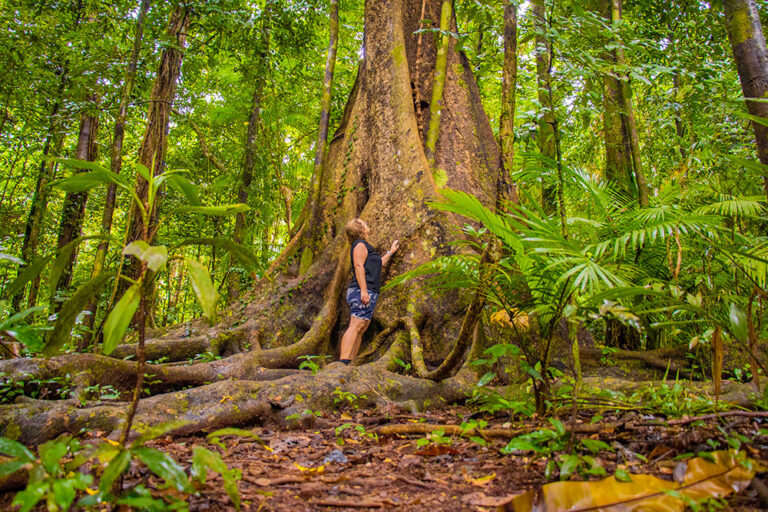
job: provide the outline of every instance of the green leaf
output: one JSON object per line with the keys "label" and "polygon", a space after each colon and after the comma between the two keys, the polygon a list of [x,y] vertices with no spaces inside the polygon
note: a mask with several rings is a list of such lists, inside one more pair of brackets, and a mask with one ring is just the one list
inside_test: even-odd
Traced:
{"label": "green leaf", "polygon": [[43,355],[52,355],[58,352],[70,337],[71,331],[79,314],[102,289],[105,283],[112,277],[112,273],[108,272],[99,275],[91,279],[82,285],[69,300],[64,304],[59,312],[53,330],[47,340],[46,345],[43,351]]}
{"label": "green leaf", "polygon": [[150,172],[148,168],[142,164],[138,163],[134,164],[139,175],[141,175],[145,180],[150,181],[151,176]]}
{"label": "green leaf", "polygon": [[493,372],[487,372],[478,380],[477,387],[481,387],[487,384],[493,380],[496,376],[497,375]]}
{"label": "green leaf", "polygon": [[19,460],[25,462],[31,462],[35,460],[35,456],[23,444],[4,437],[0,437],[0,453],[14,457]]}
{"label": "green leaf", "polygon": [[135,241],[124,248],[123,255],[132,255],[141,261],[146,263],[148,268],[154,272],[159,271],[166,263],[168,259],[168,252],[166,246],[151,246],[147,243],[143,241]]}
{"label": "green leaf", "polygon": [[624,482],[632,482],[632,479],[630,475],[626,470],[622,468],[618,468],[615,473],[615,477],[617,481]]}
{"label": "green leaf", "polygon": [[76,496],[76,487],[78,482],[75,480],[67,478],[69,479],[59,479],[54,481],[52,485],[53,491],[53,497],[56,504],[64,510],[68,510]]}
{"label": "green leaf", "polygon": [[17,493],[13,500],[12,504],[21,507],[18,512],[28,512],[36,505],[49,489],[49,483],[42,481],[28,484],[24,490]]}
{"label": "green leaf", "polygon": [[210,216],[226,216],[245,212],[250,210],[249,206],[240,202],[239,204],[232,204],[216,206],[184,206],[177,209],[174,213],[191,213]]}
{"label": "green leaf", "polygon": [[260,268],[261,264],[254,253],[244,245],[236,243],[229,239],[221,237],[215,238],[193,238],[185,240],[175,246],[174,249],[180,247],[190,245],[206,245],[227,250],[231,256],[237,260],[243,267],[249,270],[254,270]]}
{"label": "green leaf", "polygon": [[94,162],[80,159],[71,159],[55,157],[52,157],[51,160],[76,169],[87,170],[95,172],[109,173],[110,171],[104,167]]}
{"label": "green leaf", "polygon": [[204,483],[206,478],[207,469],[222,474],[230,470],[223,461],[218,453],[213,452],[203,447],[198,446],[193,449],[193,455],[191,473],[192,478],[197,479],[200,483]]}
{"label": "green leaf", "polygon": [[28,266],[21,269],[15,280],[4,289],[2,296],[4,298],[9,298],[14,296],[23,290],[27,283],[38,277],[45,267],[51,260],[51,256],[44,256],[33,260]]}
{"label": "green leaf", "polygon": [[80,243],[85,241],[95,239],[109,239],[109,237],[97,235],[87,236],[79,237],[65,245],[56,252],[56,257],[48,277],[49,281],[49,293],[52,297],[55,293],[61,276],[70,262],[72,254]]}
{"label": "green leaf", "polygon": [[132,450],[136,455],[153,473],[162,478],[170,485],[180,491],[189,492],[193,490],[185,473],[183,468],[171,457],[165,453],[155,449],[142,446]]}
{"label": "green leaf", "polygon": [[140,303],[141,293],[139,285],[132,285],[120,299],[110,313],[104,325],[104,338],[102,350],[103,354],[108,355],[111,353],[122,339]]}
{"label": "green leaf", "polygon": [[579,466],[581,461],[577,455],[563,455],[561,460],[560,469],[560,480],[567,480],[576,470]]}
{"label": "green leaf", "polygon": [[1,331],[9,336],[24,344],[31,352],[38,352],[43,348],[44,344],[43,338],[35,328],[27,325],[17,325]]}
{"label": "green leaf", "polygon": [[[231,435],[250,438],[255,440],[263,444],[263,442],[259,436],[253,432],[248,430],[237,428],[225,428],[212,432],[205,437],[213,442],[218,441],[219,438],[224,436]],[[347,428],[351,427],[351,424],[346,424],[341,426]],[[337,436],[338,432],[339,427],[337,427]]]}
{"label": "green leaf", "polygon": [[184,177],[177,174],[171,174],[167,176],[168,184],[173,188],[185,196],[188,202],[193,206],[200,206],[201,204],[199,197],[199,191],[197,187]]}
{"label": "green leaf", "polygon": [[14,459],[0,463],[0,477],[4,477],[13,473],[24,467],[28,463],[20,460]]}
{"label": "green leaf", "polygon": [[113,483],[128,467],[130,463],[132,455],[131,450],[123,450],[114,457],[108,462],[99,482],[99,489],[101,493],[105,494],[109,493]]}
{"label": "green leaf", "polygon": [[215,322],[216,316],[216,305],[219,295],[212,282],[206,268],[198,262],[193,260],[185,259],[185,263],[187,267],[194,292],[204,314],[211,324]]}
{"label": "green leaf", "polygon": [[748,338],[748,328],[746,316],[738,307],[735,303],[731,303],[729,312],[730,330],[731,334],[741,342],[747,342]]}
{"label": "green leaf", "polygon": [[53,440],[42,444],[38,447],[41,463],[48,473],[53,476],[59,476],[61,470],[60,461],[68,452],[70,438],[66,437],[60,440]]}

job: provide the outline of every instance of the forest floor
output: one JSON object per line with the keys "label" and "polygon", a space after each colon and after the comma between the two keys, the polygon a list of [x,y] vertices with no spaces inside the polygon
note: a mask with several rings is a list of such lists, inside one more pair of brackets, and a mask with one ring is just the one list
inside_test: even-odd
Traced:
{"label": "forest floor", "polygon": [[[228,466],[243,471],[239,487],[244,510],[287,511],[314,510],[360,510],[380,508],[402,511],[431,510],[494,510],[513,496],[558,479],[545,477],[547,458],[529,451],[506,455],[500,451],[509,441],[501,437],[485,439],[434,435],[379,435],[380,429],[389,425],[456,425],[478,416],[466,407],[453,407],[423,414],[382,416],[373,411],[349,410],[318,418],[312,429],[284,430],[262,426],[251,429],[262,440],[239,436],[220,437],[218,447],[204,436],[160,438],[149,443],[183,462],[191,460],[192,448],[200,444],[221,452]],[[622,467],[629,475],[645,473],[671,481],[684,466],[684,456],[724,448],[726,443],[739,443],[751,458],[764,466],[768,458],[768,437],[761,429],[768,418],[757,416],[726,416],[690,422],[688,418],[676,425],[667,423],[661,418],[630,412],[597,416],[586,412],[579,415],[576,424],[577,440],[591,439],[604,442],[593,455],[609,476]],[[211,474],[198,496],[177,496],[188,502],[190,511],[234,510],[218,475]],[[703,510],[766,510],[760,470],[750,487],[723,500],[711,500]],[[173,495],[169,489],[160,490],[161,481],[135,463],[124,480],[124,486],[145,485],[160,497]],[[487,427],[525,431],[554,427],[550,421],[529,420],[510,423],[508,416],[486,416]],[[572,480],[602,479],[575,471]],[[0,498],[0,509],[9,511],[10,495]],[[567,412],[560,418],[565,426],[572,423]],[[556,447],[557,438],[547,446]]]}

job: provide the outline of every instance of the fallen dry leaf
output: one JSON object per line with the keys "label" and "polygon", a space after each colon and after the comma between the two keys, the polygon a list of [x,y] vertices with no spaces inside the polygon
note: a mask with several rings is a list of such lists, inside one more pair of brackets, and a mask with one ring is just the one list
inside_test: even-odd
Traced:
{"label": "fallen dry leaf", "polygon": [[719,498],[746,488],[753,478],[755,471],[753,462],[743,452],[719,451],[712,453],[714,463],[700,457],[689,460],[682,484],[657,478],[649,475],[632,475],[632,482],[621,482],[612,476],[599,481],[587,482],[556,482],[518,496],[503,505],[502,510],[521,512],[555,511],[566,510],[572,512],[606,510],[621,512],[683,511],[686,505],[684,501],[673,494],[684,496],[695,503],[710,498]]}

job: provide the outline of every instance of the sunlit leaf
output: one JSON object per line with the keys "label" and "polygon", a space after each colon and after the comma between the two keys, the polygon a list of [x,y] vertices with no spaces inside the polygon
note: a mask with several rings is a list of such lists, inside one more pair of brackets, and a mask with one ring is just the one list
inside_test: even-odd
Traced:
{"label": "sunlit leaf", "polygon": [[209,206],[184,206],[177,209],[175,213],[191,213],[209,216],[226,216],[245,212],[250,210],[249,206],[245,204],[229,204],[231,205]]}
{"label": "sunlit leaf", "polygon": [[43,351],[44,355],[52,355],[58,352],[63,345],[68,341],[73,327],[79,314],[89,305],[91,301],[103,288],[104,284],[112,278],[113,274],[108,272],[100,274],[83,284],[73,295],[68,301],[64,303],[59,312],[53,330],[46,341],[46,345]]}
{"label": "sunlit leaf", "polygon": [[140,303],[141,293],[139,285],[132,285],[123,295],[109,314],[104,325],[104,338],[102,351],[105,355],[109,355],[115,348],[122,339]]}
{"label": "sunlit leaf", "polygon": [[217,309],[216,305],[219,295],[211,280],[206,267],[194,260],[185,259],[185,261],[195,295],[204,314],[211,323],[215,322]]}
{"label": "sunlit leaf", "polygon": [[151,246],[147,243],[143,241],[134,241],[123,249],[123,254],[127,255],[131,255],[143,262],[147,264],[147,268],[155,273],[162,268],[166,263],[168,259],[168,252],[166,246]]}

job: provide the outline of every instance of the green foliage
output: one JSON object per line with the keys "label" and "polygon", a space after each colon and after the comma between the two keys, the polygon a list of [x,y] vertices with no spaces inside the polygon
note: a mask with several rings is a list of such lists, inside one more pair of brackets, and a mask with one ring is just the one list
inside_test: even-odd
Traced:
{"label": "green foliage", "polygon": [[367,400],[367,395],[362,395],[358,396],[351,392],[343,390],[339,387],[336,387],[332,393],[334,397],[334,403],[349,406],[356,409],[360,406],[359,402],[362,400]]}
{"label": "green foliage", "polygon": [[346,423],[336,427],[334,431],[335,432],[336,440],[338,445],[344,445],[345,441],[342,433],[349,429],[351,429],[356,432],[359,439],[374,441],[378,441],[378,435],[373,432],[368,432],[364,425],[358,424]]}
{"label": "green foliage", "polygon": [[320,368],[320,365],[314,360],[322,361],[330,356],[325,355],[323,356],[311,355],[306,355],[298,357],[303,361],[299,365],[298,369],[307,369],[311,371],[312,375],[316,375]]}
{"label": "green foliage", "polygon": [[[164,482],[165,486],[173,488],[180,493],[191,494],[196,492],[196,486],[204,485],[208,470],[220,474],[224,483],[224,488],[236,509],[240,511],[240,499],[238,485],[241,475],[239,470],[228,468],[219,454],[200,446],[194,448],[188,476],[183,465],[164,452],[144,445],[150,441],[182,426],[184,422],[171,422],[151,429],[142,434],[129,448],[122,448],[106,440],[96,444],[86,444],[67,436],[39,445],[37,457],[20,443],[0,437],[0,454],[10,456],[9,460],[0,464],[0,478],[22,469],[28,470],[29,476],[27,487],[14,496],[14,504],[26,511],[31,510],[41,501],[45,502],[48,510],[61,511],[69,510],[79,496],[76,507],[89,507],[104,503],[120,504],[148,510],[173,510],[184,503],[169,494],[170,503],[155,498],[142,486],[132,488],[117,496],[113,495],[114,484],[133,463],[141,463]],[[89,462],[102,470],[93,469],[93,474],[101,474],[97,484],[92,473],[81,472],[81,467]]]}

